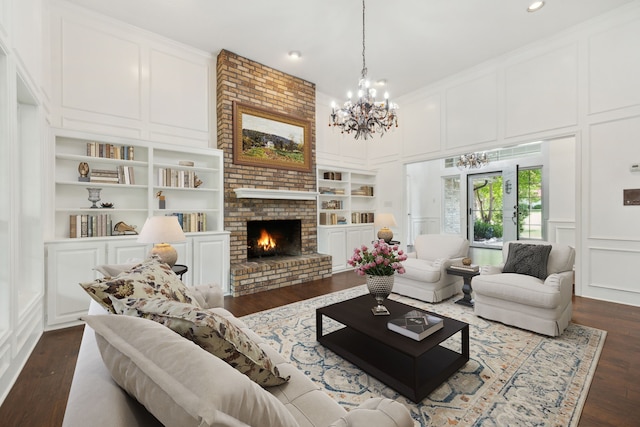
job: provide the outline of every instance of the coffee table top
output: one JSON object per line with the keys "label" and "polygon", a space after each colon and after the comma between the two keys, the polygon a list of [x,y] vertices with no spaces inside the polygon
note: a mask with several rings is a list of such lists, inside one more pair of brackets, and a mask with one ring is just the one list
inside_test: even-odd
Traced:
{"label": "coffee table top", "polygon": [[394,348],[413,357],[417,357],[426,352],[453,335],[468,326],[466,323],[437,314],[425,311],[444,320],[444,327],[419,342],[392,331],[387,328],[387,322],[417,308],[392,300],[385,300],[383,304],[390,311],[390,316],[374,316],[371,311],[372,307],[376,305],[372,296],[368,295],[358,297],[316,309],[316,316],[324,315],[333,319],[340,323]]}

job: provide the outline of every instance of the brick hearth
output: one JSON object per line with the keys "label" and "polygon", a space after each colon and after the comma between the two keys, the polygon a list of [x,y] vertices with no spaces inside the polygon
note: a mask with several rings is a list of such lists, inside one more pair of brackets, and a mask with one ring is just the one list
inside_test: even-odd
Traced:
{"label": "brick hearth", "polygon": [[[224,228],[231,233],[230,249],[231,271],[230,288],[232,295],[242,295],[301,283],[331,276],[331,256],[317,254],[317,208],[315,200],[242,199],[235,196],[234,188],[256,188],[316,192],[315,157],[315,85],[224,50],[217,57],[217,115],[218,147],[224,151],[224,179],[225,219]],[[233,101],[241,102],[311,121],[312,171],[306,172],[233,164]],[[273,219],[301,219],[301,256],[247,262],[247,242],[246,221],[251,220],[268,220]]]}

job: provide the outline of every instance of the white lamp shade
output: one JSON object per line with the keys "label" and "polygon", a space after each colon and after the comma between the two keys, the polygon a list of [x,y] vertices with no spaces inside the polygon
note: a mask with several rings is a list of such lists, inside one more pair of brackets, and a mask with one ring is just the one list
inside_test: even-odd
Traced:
{"label": "white lamp shade", "polygon": [[393,227],[397,227],[397,224],[394,215],[390,213],[376,213],[374,221],[374,225],[383,228]]}
{"label": "white lamp shade", "polygon": [[177,216],[155,216],[147,218],[139,235],[137,241],[141,243],[160,243],[181,242],[186,241],[186,237],[178,221]]}

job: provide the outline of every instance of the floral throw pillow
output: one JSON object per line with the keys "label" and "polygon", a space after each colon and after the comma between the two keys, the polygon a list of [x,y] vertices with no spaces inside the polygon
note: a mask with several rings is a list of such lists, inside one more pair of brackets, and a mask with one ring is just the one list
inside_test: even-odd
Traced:
{"label": "floral throw pillow", "polygon": [[126,299],[113,299],[113,306],[117,314],[146,318],[160,323],[197,344],[205,350],[223,360],[258,384],[264,387],[280,385],[288,381],[290,377],[282,377],[277,368],[261,348],[237,326],[215,313],[184,303],[154,298],[128,298]]}
{"label": "floral throw pillow", "polygon": [[170,266],[164,263],[156,256],[152,256],[141,263],[136,265],[129,270],[121,273],[114,277],[107,277],[95,280],[91,282],[80,283],[81,287],[95,300],[110,312],[115,313],[110,297],[120,299],[130,297],[140,298],[144,297],[149,298],[153,297],[193,304],[200,307],[192,291],[175,275]]}
{"label": "floral throw pillow", "polygon": [[552,246],[548,245],[514,243],[510,243],[507,259],[503,268],[503,273],[515,273],[529,275],[540,279],[545,280],[547,276],[547,267],[548,259]]}

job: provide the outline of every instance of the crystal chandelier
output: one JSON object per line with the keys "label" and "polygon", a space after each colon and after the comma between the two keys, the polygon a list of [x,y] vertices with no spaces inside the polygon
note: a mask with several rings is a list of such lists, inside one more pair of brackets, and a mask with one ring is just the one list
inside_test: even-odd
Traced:
{"label": "crystal chandelier", "polygon": [[459,156],[456,162],[456,165],[460,170],[480,168],[488,164],[489,160],[485,151],[481,153],[470,153]]}
{"label": "crystal chandelier", "polygon": [[355,140],[362,138],[366,140],[371,137],[377,132],[381,136],[393,126],[397,127],[397,105],[389,101],[388,92],[384,94],[385,101],[376,102],[376,89],[370,87],[370,83],[367,79],[367,71],[365,57],[365,0],[362,4],[363,39],[362,48],[362,61],[363,65],[358,86],[357,100],[353,103],[351,91],[347,95],[349,99],[339,108],[333,103],[329,126],[339,127],[342,133],[348,133],[355,132]]}

